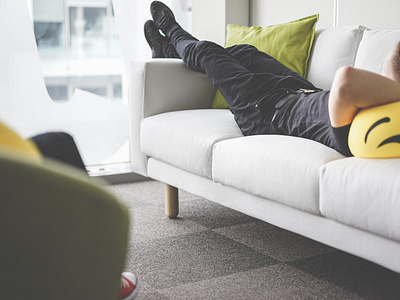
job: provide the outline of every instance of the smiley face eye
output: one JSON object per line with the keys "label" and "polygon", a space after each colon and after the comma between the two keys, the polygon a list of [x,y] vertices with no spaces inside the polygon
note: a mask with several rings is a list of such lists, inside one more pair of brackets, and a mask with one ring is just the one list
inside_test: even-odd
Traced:
{"label": "smiley face eye", "polygon": [[381,124],[390,122],[390,118],[386,117],[384,118],[383,118],[374,123],[368,130],[365,136],[365,144],[367,141],[368,135],[369,135],[371,131],[379,125]]}

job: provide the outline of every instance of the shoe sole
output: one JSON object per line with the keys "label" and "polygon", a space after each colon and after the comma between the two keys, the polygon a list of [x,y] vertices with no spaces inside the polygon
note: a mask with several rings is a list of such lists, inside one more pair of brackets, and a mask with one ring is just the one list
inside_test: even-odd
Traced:
{"label": "shoe sole", "polygon": [[163,3],[158,1],[154,1],[151,3],[150,10],[151,14],[155,24],[157,28],[163,31],[175,23],[176,23],[175,17],[173,13],[170,8]]}

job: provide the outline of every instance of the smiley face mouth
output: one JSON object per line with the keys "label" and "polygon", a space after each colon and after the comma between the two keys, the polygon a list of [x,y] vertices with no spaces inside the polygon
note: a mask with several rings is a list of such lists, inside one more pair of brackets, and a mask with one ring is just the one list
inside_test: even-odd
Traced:
{"label": "smiley face mouth", "polygon": [[[391,121],[389,117],[384,117],[386,118],[383,118],[374,123],[368,130],[365,136],[365,143],[367,143],[367,141],[368,137],[372,130],[376,128],[378,126],[385,123],[389,123]],[[399,143],[400,145],[400,135],[396,135],[391,137],[390,137],[381,142],[377,147],[378,148],[391,143]]]}
{"label": "smiley face mouth", "polygon": [[378,148],[387,144],[392,143],[400,143],[400,135],[396,135],[394,136],[393,136],[385,140],[381,143],[379,144],[377,148]]}

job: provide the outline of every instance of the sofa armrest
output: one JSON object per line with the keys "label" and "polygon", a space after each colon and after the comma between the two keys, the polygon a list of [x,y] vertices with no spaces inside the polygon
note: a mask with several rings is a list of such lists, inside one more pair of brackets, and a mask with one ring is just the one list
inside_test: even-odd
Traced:
{"label": "sofa armrest", "polygon": [[153,59],[146,61],[134,61],[131,63],[130,78],[130,102],[132,110],[141,110],[144,118],[150,116],[166,112],[181,110],[192,109],[211,108],[212,101],[215,93],[215,88],[212,84],[211,80],[205,75],[188,69],[180,59]]}
{"label": "sofa armrest", "polygon": [[188,69],[180,59],[153,59],[146,61],[132,61],[130,67],[129,101],[130,121],[130,137],[131,159],[132,167],[135,172],[142,175],[147,176],[147,157],[141,152],[140,145],[140,124],[142,119],[150,116],[167,112],[182,110],[211,108],[214,95],[216,90],[211,81],[205,74],[199,73]]}

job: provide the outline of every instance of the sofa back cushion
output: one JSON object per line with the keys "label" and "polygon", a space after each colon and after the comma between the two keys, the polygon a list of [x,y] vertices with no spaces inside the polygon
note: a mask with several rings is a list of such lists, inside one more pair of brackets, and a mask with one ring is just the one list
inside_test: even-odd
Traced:
{"label": "sofa back cushion", "polygon": [[321,29],[316,31],[316,33],[309,63],[307,79],[319,88],[330,89],[336,70],[342,66],[354,66],[358,49],[365,27],[359,26],[347,26],[345,27]]}
{"label": "sofa back cushion", "polygon": [[400,40],[400,30],[374,30],[366,29],[363,35],[363,37],[360,43],[355,63],[355,67],[368,70],[373,72],[380,73],[382,72],[382,66],[383,62],[388,55],[394,48]]}
{"label": "sofa back cushion", "polygon": [[[263,28],[259,26],[250,27],[231,24],[227,26],[227,32],[225,44],[227,48],[235,45],[248,44],[255,46],[260,51],[267,53],[276,59],[290,69],[298,73],[302,76],[306,76],[307,68],[315,33],[315,27],[320,15],[316,14],[304,18],[281,24],[273,25]],[[229,108],[229,106],[218,89],[213,100],[212,108]]]}

